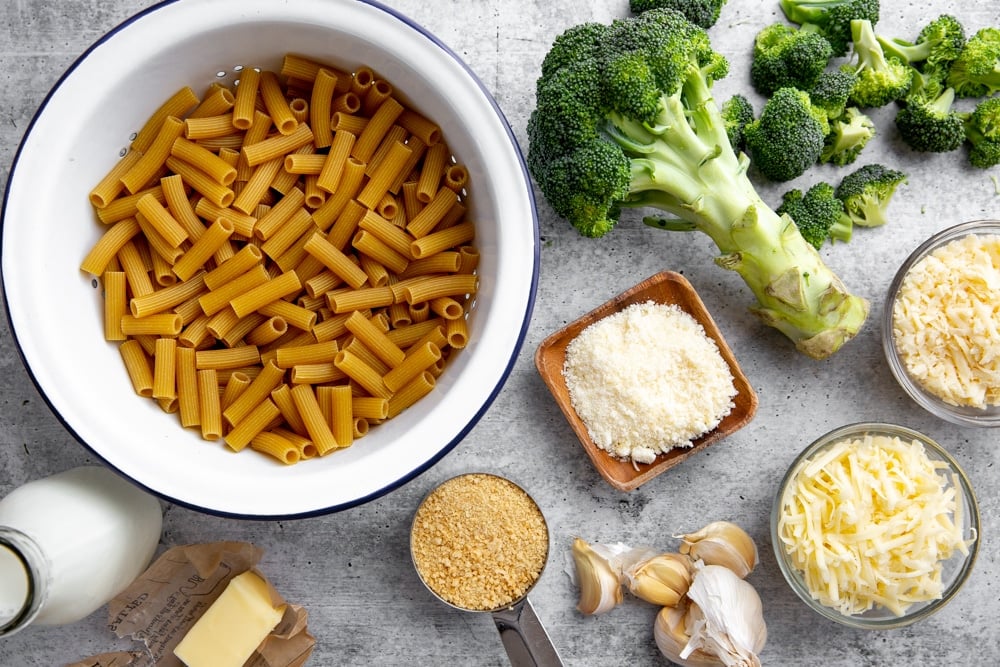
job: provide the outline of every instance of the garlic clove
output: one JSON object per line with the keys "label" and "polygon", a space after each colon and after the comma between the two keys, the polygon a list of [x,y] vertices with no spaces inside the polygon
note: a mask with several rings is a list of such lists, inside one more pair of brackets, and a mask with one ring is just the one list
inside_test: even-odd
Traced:
{"label": "garlic clove", "polygon": [[699,649],[692,650],[683,659],[681,655],[691,639],[686,629],[688,607],[694,604],[682,602],[678,605],[673,607],[664,607],[656,616],[653,633],[655,642],[662,655],[672,662],[685,667],[717,667],[725,665],[720,659]]}
{"label": "garlic clove", "polygon": [[681,657],[686,657],[697,650],[716,656],[728,667],[760,667],[759,654],[766,642],[767,630],[763,615],[761,600],[753,586],[739,577],[731,570],[723,566],[711,565],[702,565],[697,567],[688,595],[692,603],[686,612],[685,629],[691,638],[681,653]]}
{"label": "garlic clove", "polygon": [[747,577],[758,564],[758,551],[752,538],[739,525],[726,521],[714,521],[695,533],[675,536],[683,541],[678,551],[696,560],[700,560],[707,565],[720,565],[728,568],[741,578]]}
{"label": "garlic clove", "polygon": [[635,568],[625,572],[626,583],[630,592],[645,601],[662,606],[675,606],[682,600],[692,581],[692,564],[690,558],[680,554],[668,553],[658,555],[637,564]]}
{"label": "garlic clove", "polygon": [[623,598],[620,575],[612,566],[606,558],[596,552],[587,542],[580,538],[576,538],[573,543],[572,552],[580,595],[577,608],[581,613],[589,615],[601,614],[609,611],[622,602]]}

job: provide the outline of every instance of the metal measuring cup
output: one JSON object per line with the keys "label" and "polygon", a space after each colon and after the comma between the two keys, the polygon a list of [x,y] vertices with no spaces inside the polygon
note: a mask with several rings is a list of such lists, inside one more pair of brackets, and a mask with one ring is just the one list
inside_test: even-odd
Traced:
{"label": "metal measuring cup", "polygon": [[[534,499],[520,486],[503,477],[489,473],[468,473],[445,480],[426,495],[415,513],[410,531],[410,551],[414,568],[425,587],[436,599],[453,608],[467,612],[490,613],[499,633],[512,667],[561,667],[563,663],[527,596],[541,577],[549,551],[549,533],[543,514]],[[519,489],[538,511],[545,528],[545,558],[534,579],[520,596],[499,607],[492,609],[483,609],[463,607],[448,600],[432,587],[421,572],[414,551],[414,536],[420,511],[431,497],[443,486],[467,475],[484,475],[504,481]]]}

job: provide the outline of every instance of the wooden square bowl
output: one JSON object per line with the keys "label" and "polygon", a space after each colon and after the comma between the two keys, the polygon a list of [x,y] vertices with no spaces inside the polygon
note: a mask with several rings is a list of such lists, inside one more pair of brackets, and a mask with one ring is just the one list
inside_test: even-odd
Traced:
{"label": "wooden square bowl", "polygon": [[[654,275],[605,303],[546,338],[537,349],[535,356],[536,367],[599,473],[614,487],[623,491],[633,490],[719,440],[735,432],[751,421],[757,409],[758,398],[704,304],[688,280],[678,273],[667,271]],[[595,322],[634,304],[648,302],[678,306],[699,322],[709,337],[714,340],[731,371],[737,393],[733,400],[735,406],[716,428],[697,438],[690,447],[679,447],[658,455],[651,464],[635,464],[631,461],[617,459],[593,442],[584,423],[572,407],[569,391],[563,375],[567,345],[584,329]]]}

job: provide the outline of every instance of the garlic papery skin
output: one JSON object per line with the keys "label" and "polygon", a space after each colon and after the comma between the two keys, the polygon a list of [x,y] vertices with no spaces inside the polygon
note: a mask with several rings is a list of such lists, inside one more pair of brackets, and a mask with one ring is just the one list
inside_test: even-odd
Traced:
{"label": "garlic papery skin", "polygon": [[665,553],[645,560],[625,572],[625,581],[630,592],[641,599],[656,605],[671,607],[677,605],[687,592],[692,580],[693,564],[687,556],[674,553]]}
{"label": "garlic papery skin", "polygon": [[600,554],[580,537],[573,541],[572,552],[575,568],[575,576],[580,595],[577,608],[582,613],[588,615],[602,614],[609,611],[622,602],[623,596],[620,570],[616,570],[605,556]]}
{"label": "garlic papery skin", "polygon": [[690,639],[685,626],[687,617],[688,603],[682,603],[673,607],[664,607],[656,616],[653,633],[655,642],[662,655],[672,662],[685,667],[720,667],[725,664],[719,659],[698,649],[690,652],[686,657],[682,658],[681,654],[689,643]]}
{"label": "garlic papery skin", "polygon": [[726,521],[717,521],[709,524],[697,532],[678,536],[682,543],[679,549],[680,553],[689,555],[693,560],[700,560],[707,565],[719,565],[729,568],[741,578],[747,577],[758,564],[758,551],[752,538],[739,525]]}
{"label": "garlic papery skin", "polygon": [[694,604],[689,608],[686,629],[690,638],[680,656],[686,658],[697,650],[717,656],[728,667],[757,667],[761,665],[758,655],[766,643],[767,631],[760,598],[753,586],[739,577],[727,567],[715,565],[696,565],[695,575],[687,594]]}

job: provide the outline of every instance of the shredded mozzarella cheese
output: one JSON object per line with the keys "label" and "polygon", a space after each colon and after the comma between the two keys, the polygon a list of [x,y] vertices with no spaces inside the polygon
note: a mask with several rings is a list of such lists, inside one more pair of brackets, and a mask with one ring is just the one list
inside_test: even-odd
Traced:
{"label": "shredded mozzarella cheese", "polygon": [[1000,260],[1000,236],[970,234],[937,248],[919,261],[906,273],[893,306],[893,335],[903,363],[910,376],[926,390],[951,405],[983,408],[1000,403]]}
{"label": "shredded mozzarella cheese", "polygon": [[695,439],[716,427],[734,406],[736,391],[731,371],[715,343],[693,317],[676,306],[649,302],[632,305],[587,327],[568,346],[563,370],[573,407],[585,424],[594,443],[618,458],[639,463],[651,463],[658,454],[676,447],[689,447]]}
{"label": "shredded mozzarella cheese", "polygon": [[969,544],[963,538],[962,498],[956,496],[957,480],[950,481],[939,471],[948,465],[928,457],[921,442],[880,435],[868,435],[860,439],[843,440],[798,465],[783,496],[778,531],[785,550],[814,599],[847,615],[859,614],[879,606],[902,616],[911,605],[939,598],[943,593],[942,564],[957,551],[967,555]]}

